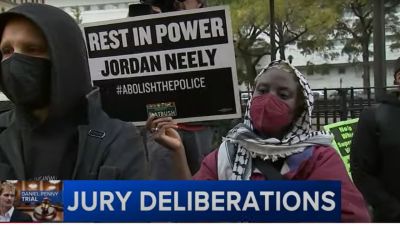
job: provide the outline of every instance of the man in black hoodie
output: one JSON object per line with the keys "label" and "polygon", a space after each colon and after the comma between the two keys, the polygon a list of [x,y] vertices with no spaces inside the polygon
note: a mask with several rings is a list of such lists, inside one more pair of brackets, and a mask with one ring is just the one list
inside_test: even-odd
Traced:
{"label": "man in black hoodie", "polygon": [[[357,130],[352,140],[351,157],[351,169],[353,180],[368,202],[372,206],[373,214],[373,220],[376,222],[400,222],[400,181],[399,177],[400,171],[400,105],[400,90],[397,90],[384,98],[379,105],[363,111],[360,117]],[[394,85],[400,85],[400,62],[398,59],[397,64],[398,69],[394,72]]]}
{"label": "man in black hoodie", "polygon": [[90,80],[86,50],[80,29],[72,18],[60,9],[48,5],[36,4],[23,4],[5,13],[0,14],[0,45],[1,59],[0,88],[15,105],[15,110],[0,115],[0,179],[29,179],[40,180],[65,179],[147,179],[147,170],[143,143],[138,131],[132,124],[109,118],[102,110],[98,88],[93,88]]}

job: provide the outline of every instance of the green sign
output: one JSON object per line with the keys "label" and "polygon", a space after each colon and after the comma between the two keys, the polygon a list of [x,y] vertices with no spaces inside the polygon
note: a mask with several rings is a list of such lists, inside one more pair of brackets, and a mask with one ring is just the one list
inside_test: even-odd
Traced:
{"label": "green sign", "polygon": [[358,119],[359,118],[355,119],[349,120],[335,123],[324,126],[325,131],[329,131],[333,134],[334,138],[332,145],[338,152],[342,159],[349,174],[350,176],[350,153],[352,138],[355,131],[357,127]]}
{"label": "green sign", "polygon": [[167,102],[163,103],[151,104],[146,105],[148,115],[149,117],[151,113],[157,117],[173,117],[177,116],[177,112],[176,107],[174,102]]}

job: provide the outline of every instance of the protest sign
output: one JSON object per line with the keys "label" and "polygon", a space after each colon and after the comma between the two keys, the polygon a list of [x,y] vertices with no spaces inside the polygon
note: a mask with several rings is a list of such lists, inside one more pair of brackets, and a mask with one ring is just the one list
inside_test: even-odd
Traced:
{"label": "protest sign", "polygon": [[357,117],[357,119],[353,119],[345,121],[343,121],[331,124],[324,126],[325,131],[330,131],[334,136],[333,146],[338,152],[342,159],[349,174],[350,174],[350,154],[352,138],[355,131],[357,127],[358,119]]}
{"label": "protest sign", "polygon": [[100,88],[102,98],[103,108],[112,117],[133,122],[138,125],[143,125],[149,113],[159,116],[172,116],[179,122],[184,122],[236,118],[241,116],[238,92],[234,50],[229,11],[226,7],[213,7],[202,9],[149,15],[83,25],[83,31],[88,51],[89,64],[92,83]]}

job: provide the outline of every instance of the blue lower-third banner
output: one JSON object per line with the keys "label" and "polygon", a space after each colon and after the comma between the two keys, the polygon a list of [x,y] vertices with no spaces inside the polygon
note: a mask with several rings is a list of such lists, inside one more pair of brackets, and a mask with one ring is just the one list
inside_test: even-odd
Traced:
{"label": "blue lower-third banner", "polygon": [[64,221],[69,222],[340,222],[340,182],[336,181],[65,181],[63,191]]}

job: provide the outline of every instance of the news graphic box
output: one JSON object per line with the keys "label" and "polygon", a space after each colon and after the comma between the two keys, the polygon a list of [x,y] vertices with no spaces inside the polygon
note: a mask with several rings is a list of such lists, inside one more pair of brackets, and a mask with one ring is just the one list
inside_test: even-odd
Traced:
{"label": "news graphic box", "polygon": [[339,222],[341,214],[340,181],[220,181],[93,181],[65,181],[64,186],[64,196],[65,214],[64,221],[69,222]]}
{"label": "news graphic box", "polygon": [[343,121],[327,125],[324,126],[324,129],[332,133],[334,137],[334,139],[332,143],[333,146],[337,151],[341,157],[345,165],[346,169],[350,176],[351,178],[350,165],[350,155],[352,139],[355,131],[356,131],[359,118],[355,118],[357,119],[346,120],[348,121]]}
{"label": "news graphic box", "polygon": [[59,222],[63,221],[63,202],[62,195],[63,185],[62,181],[57,180],[47,181],[28,181],[8,180],[1,183],[6,182],[13,185],[16,189],[16,193],[14,203],[15,210],[18,210],[30,216],[34,222]]}
{"label": "news graphic box", "polygon": [[[93,84],[100,87],[103,107],[110,116],[133,122],[137,125],[144,125],[149,113],[155,111],[157,116],[171,115],[179,122],[185,122],[239,118],[241,114],[235,58],[230,16],[228,7],[211,7],[200,9],[149,15],[109,21],[86,24],[82,26],[88,53],[90,72]],[[156,108],[154,106],[163,104],[173,106]]]}

